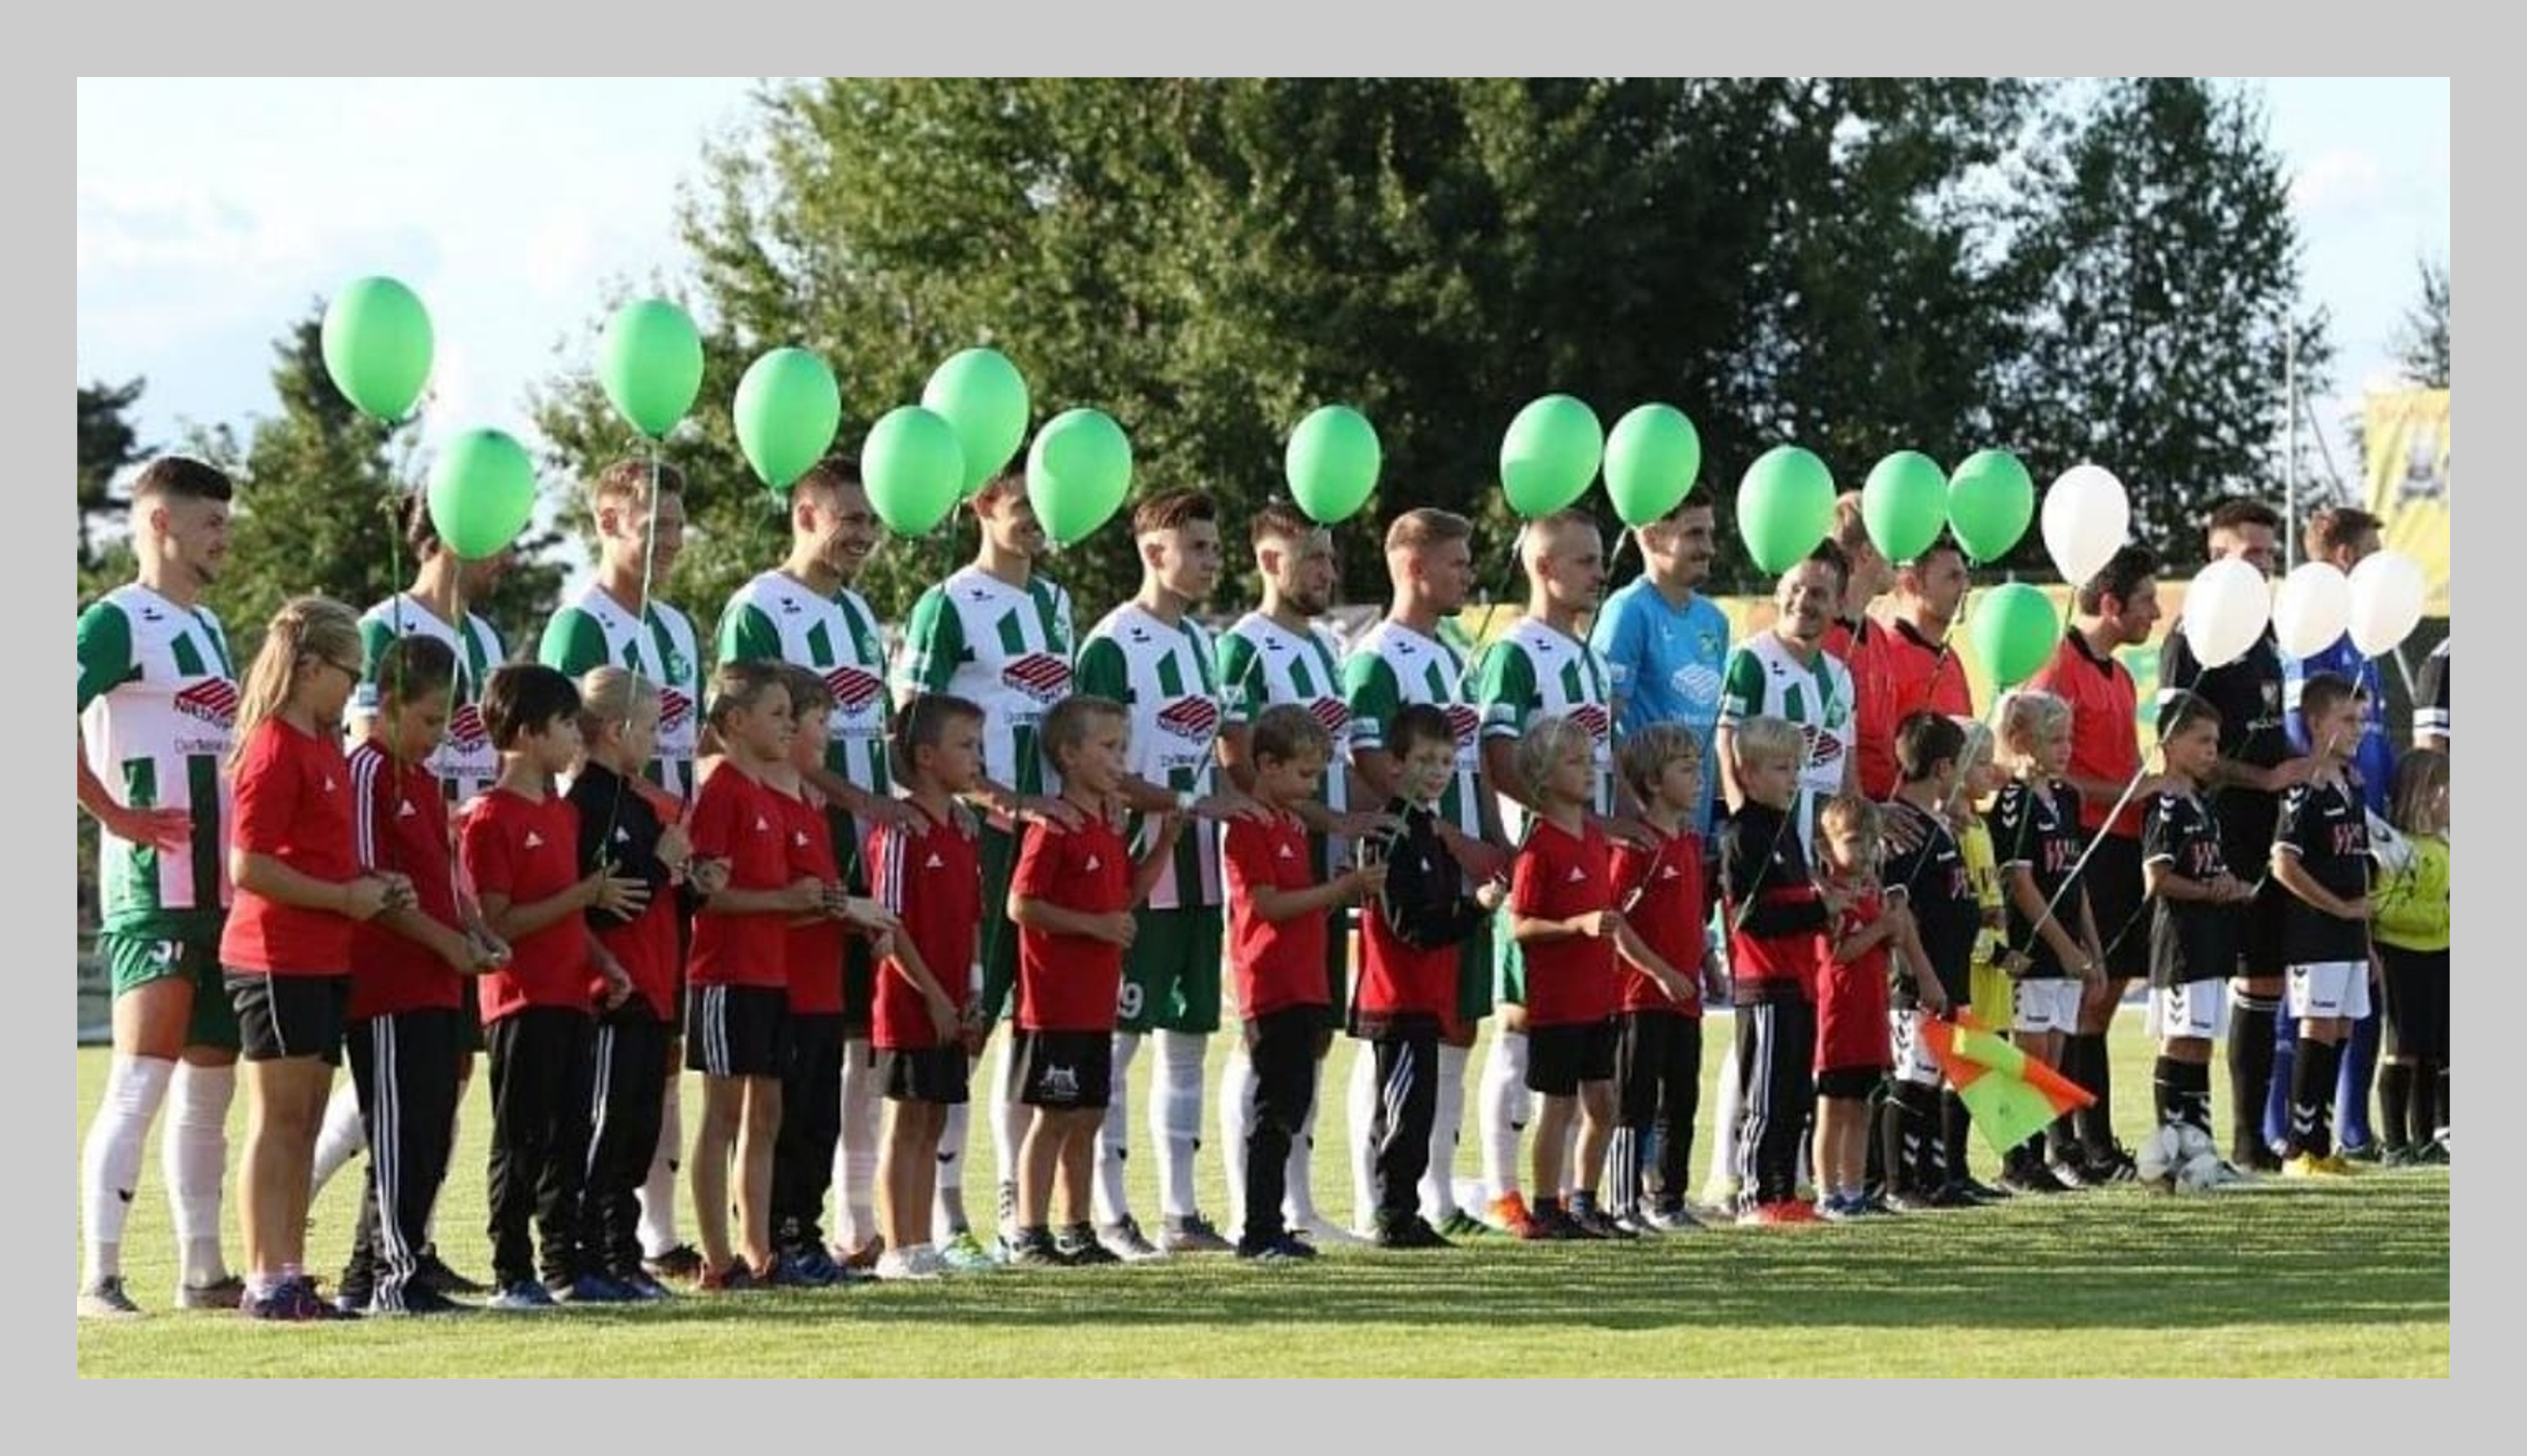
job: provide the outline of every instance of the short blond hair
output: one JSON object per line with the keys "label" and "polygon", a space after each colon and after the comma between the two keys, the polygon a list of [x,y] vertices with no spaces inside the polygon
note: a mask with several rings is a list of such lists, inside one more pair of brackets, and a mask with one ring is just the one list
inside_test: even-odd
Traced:
{"label": "short blond hair", "polygon": [[1587,730],[1572,717],[1559,715],[1538,715],[1525,725],[1515,749],[1514,765],[1519,778],[1530,795],[1540,795],[1545,780],[1561,756],[1574,740],[1583,748],[1593,751],[1593,739]]}
{"label": "short blond hair", "polygon": [[1700,742],[1691,731],[1674,722],[1660,722],[1624,737],[1617,753],[1619,768],[1628,788],[1643,803],[1653,799],[1670,764],[1680,759],[1699,767],[1702,755]]}
{"label": "short blond hair", "polygon": [[1731,751],[1737,765],[1742,768],[1758,758],[1786,757],[1796,760],[1803,753],[1804,737],[1799,727],[1781,718],[1759,715],[1742,720],[1733,729]]}
{"label": "short blond hair", "polygon": [[1879,806],[1862,795],[1851,793],[1835,794],[1826,802],[1821,812],[1821,824],[1829,830],[1842,829],[1854,832],[1865,842],[1874,842],[1883,835],[1883,817]]}
{"label": "short blond hair", "polygon": [[1433,507],[1420,507],[1403,513],[1390,523],[1385,540],[1385,550],[1389,553],[1405,550],[1417,550],[1472,538],[1471,522],[1460,515]]}
{"label": "short blond hair", "polygon": [[2032,747],[2038,739],[2068,728],[2072,715],[2070,704],[2057,695],[2041,690],[2021,688],[2006,694],[2000,702],[1998,759],[2014,771],[2021,771],[2032,761]]}

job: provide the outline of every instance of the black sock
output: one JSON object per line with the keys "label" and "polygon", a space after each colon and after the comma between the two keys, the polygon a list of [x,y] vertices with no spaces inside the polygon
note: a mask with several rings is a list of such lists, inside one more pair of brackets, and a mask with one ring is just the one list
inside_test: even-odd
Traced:
{"label": "black sock", "polygon": [[2449,1121],[2449,1069],[2447,1065],[2426,1065],[2418,1069],[2413,1102],[2413,1123],[2416,1145],[2436,1139]]}
{"label": "black sock", "polygon": [[1597,1202],[1595,1192],[1587,1189],[1574,1189],[1569,1201],[1572,1214],[1575,1217],[1584,1218],[1596,1212]]}
{"label": "black sock", "polygon": [[2381,1112],[2379,1132],[2381,1145],[2389,1152],[2400,1152],[2415,1144],[2408,1134],[2415,1068],[2411,1064],[2391,1062],[2379,1066],[2378,1087]]}
{"label": "black sock", "polygon": [[2184,1118],[2208,1138],[2212,1133],[2210,1070],[2207,1063],[2178,1063],[2178,1070]]}
{"label": "black sock", "polygon": [[1532,1201],[1531,1216],[1539,1220],[1549,1219],[1561,1213],[1561,1202],[1558,1196],[1545,1196],[1540,1194]]}
{"label": "black sock", "polygon": [[2262,1143],[2261,1120],[2271,1083],[2277,1003],[2272,997],[2239,995],[2236,999],[2228,1054],[2234,1118],[2232,1162],[2249,1166],[2264,1163],[2269,1153]]}
{"label": "black sock", "polygon": [[2158,1125],[2165,1126],[2181,1124],[2185,1120],[2184,1090],[2181,1084],[2181,1070],[2184,1065],[2173,1058],[2162,1054],[2153,1064],[2153,1103]]}
{"label": "black sock", "polygon": [[1952,1088],[1942,1091],[1940,1099],[1940,1137],[1947,1178],[1961,1181],[1971,1177],[1969,1139],[1972,1121],[1970,1112],[1963,1100]]}
{"label": "black sock", "polygon": [[2082,1034],[2071,1039],[2080,1050],[2083,1074],[2078,1083],[2094,1095],[2095,1103],[2074,1115],[2082,1145],[2095,1162],[2111,1158],[2117,1146],[2113,1131],[2111,1068],[2105,1034]]}
{"label": "black sock", "polygon": [[2302,1033],[2297,1043],[2292,1089],[2292,1153],[2307,1153],[2319,1159],[2329,1158],[2333,1151],[2331,1116],[2341,1053],[2340,1044],[2318,1041]]}
{"label": "black sock", "polygon": [[1920,1188],[1914,1177],[1914,1161],[1909,1155],[1908,1143],[1918,1139],[1918,1131],[1909,1125],[1911,1111],[1900,1087],[1877,1107],[1875,1122],[1885,1192],[1890,1195],[1910,1195]]}

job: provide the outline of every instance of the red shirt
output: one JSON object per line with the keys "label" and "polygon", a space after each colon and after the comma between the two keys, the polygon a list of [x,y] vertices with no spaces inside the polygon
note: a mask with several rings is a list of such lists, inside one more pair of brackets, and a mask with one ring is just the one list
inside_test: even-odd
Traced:
{"label": "red shirt", "polygon": [[[729,860],[728,889],[776,892],[793,879],[787,848],[787,821],[780,799],[733,764],[723,763],[704,780],[692,811],[689,832],[695,858]],[[706,906],[695,918],[687,975],[690,985],[741,985],[786,990],[788,954],[785,913],[720,913]]]}
{"label": "red shirt", "polygon": [[1307,891],[1318,884],[1304,822],[1281,812],[1265,822],[1234,821],[1224,836],[1224,863],[1231,918],[1230,953],[1241,1014],[1250,1019],[1292,1007],[1329,1005],[1326,974],[1328,910],[1314,911],[1276,922],[1265,919],[1255,907],[1254,889],[1264,886],[1287,892]]}
{"label": "red shirt", "polygon": [[[849,930],[840,920],[822,917],[803,923],[793,921],[787,928],[785,960],[790,1011],[801,1014],[840,1015],[844,1010],[843,985],[844,952]],[[771,789],[784,814],[788,878],[812,877],[830,886],[841,880],[831,825],[822,808],[801,798]]]}
{"label": "red shirt", "polygon": [[[1672,836],[1649,830],[1660,842],[1655,850],[1643,850],[1620,843],[1613,848],[1612,868],[1618,907],[1640,938],[1697,990],[1706,950],[1705,931],[1709,908],[1701,838],[1689,828]],[[1627,965],[1621,967],[1618,1011],[1665,1011],[1699,1017],[1703,1011],[1699,995],[1677,1003],[1648,974]]]}
{"label": "red shirt", "polygon": [[[1123,949],[1101,940],[1021,926],[1019,930],[1018,1021],[1024,1030],[1111,1032],[1116,1022]],[[1027,828],[1008,893],[1081,913],[1104,914],[1130,910],[1132,870],[1124,842],[1110,825],[1100,817],[1063,833],[1038,825]]]}
{"label": "red shirt", "polygon": [[1884,731],[1874,747],[1864,735],[1859,769],[1862,792],[1875,801],[1892,798],[1900,778],[1894,748],[1896,734],[1906,717],[1926,709],[1951,716],[1974,716],[1971,689],[1957,651],[1924,636],[1908,622],[1900,619],[1873,634],[1879,648],[1872,660],[1873,670],[1883,675]]}
{"label": "red shirt", "polygon": [[[1857,778],[1864,792],[1879,800],[1888,796],[1897,778],[1893,745],[1897,722],[1894,694],[1895,673],[1890,660],[1891,632],[1885,625],[1864,614],[1856,631],[1840,621],[1830,627],[1822,640],[1823,650],[1844,661],[1854,685],[1853,731]],[[1884,789],[1872,787],[1883,781]]]}
{"label": "red shirt", "polygon": [[[477,801],[461,831],[464,865],[481,896],[502,896],[512,907],[540,903],[570,889],[581,877],[577,807],[556,794],[533,801],[509,789],[494,786]],[[535,933],[511,941],[511,962],[482,977],[481,1014],[486,1025],[529,1007],[558,1007],[592,1013],[594,1006],[588,927],[583,913],[574,910]]]}
{"label": "red shirt", "polygon": [[[873,894],[900,919],[917,956],[962,1013],[971,1000],[977,968],[978,934],[983,918],[981,875],[976,835],[958,815],[945,821],[932,819],[927,835],[883,825],[872,830],[866,840],[866,863],[871,866]],[[885,1049],[919,1050],[941,1045],[917,986],[890,964],[878,969],[872,1029],[872,1045]],[[916,801],[912,806],[928,817]]]}
{"label": "red shirt", "polygon": [[[423,763],[400,763],[373,737],[355,748],[347,761],[354,794],[355,843],[358,861],[364,869],[405,874],[414,884],[420,912],[452,929],[461,925],[456,907],[448,812],[440,780]],[[430,948],[372,919],[355,927],[350,1019],[359,1020],[410,1011],[458,1009],[463,976]]]}
{"label": "red shirt", "polygon": [[[275,716],[258,725],[246,745],[235,773],[232,845],[236,849],[267,856],[313,879],[339,884],[359,877],[354,838],[353,797],[348,767],[335,736],[304,733]],[[223,932],[220,954],[225,965],[282,975],[339,976],[350,972],[354,921],[339,913],[285,905],[239,887]]]}
{"label": "red shirt", "polygon": [[[1586,824],[1578,836],[1541,816],[1533,819],[1526,845],[1514,863],[1510,899],[1513,913],[1533,918],[1564,920],[1614,908],[1614,886],[1610,871],[1609,841],[1600,829]],[[1613,938],[1573,936],[1519,945],[1525,965],[1527,1018],[1531,1026],[1545,1027],[1602,1021],[1614,1014],[1618,998],[1616,953]]]}
{"label": "red shirt", "polygon": [[[2075,626],[2067,631],[2051,659],[2033,677],[2030,685],[2063,697],[2072,708],[2070,750],[2066,777],[2100,781],[2120,786],[2129,782],[2142,765],[2138,734],[2137,689],[2133,677],[2110,655],[2100,659]],[[2137,840],[2141,832],[2144,806],[2137,795],[2115,818],[2112,833]],[[2082,794],[2081,826],[2091,833],[2103,824],[2114,798]]]}
{"label": "red shirt", "polygon": [[[1886,1067],[1892,1064],[1889,1036],[1890,947],[1883,939],[1849,962],[1829,955],[1819,985],[1815,1069],[1819,1069]],[[1832,942],[1868,930],[1883,913],[1882,892],[1875,886],[1859,893],[1831,927]]]}

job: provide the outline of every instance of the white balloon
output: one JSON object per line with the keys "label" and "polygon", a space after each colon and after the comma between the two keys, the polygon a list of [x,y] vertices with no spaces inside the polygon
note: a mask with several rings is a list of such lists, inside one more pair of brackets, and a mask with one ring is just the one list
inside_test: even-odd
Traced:
{"label": "white balloon", "polygon": [[2334,646],[2348,629],[2352,600],[2350,581],[2329,561],[2307,561],[2295,567],[2282,583],[2273,610],[2273,622],[2281,648],[2295,656],[2309,657]]}
{"label": "white balloon", "polygon": [[2241,658],[2260,638],[2271,614],[2272,594],[2261,572],[2242,558],[2226,558],[2207,565],[2187,588],[2182,609],[2182,628],[2199,666],[2207,669],[2220,667]]}
{"label": "white balloon", "polygon": [[2403,641],[2419,622],[2428,586],[2422,569],[2405,554],[2382,549],[2363,559],[2350,574],[2349,630],[2356,648],[2365,655],[2374,657],[2390,651]]}
{"label": "white balloon", "polygon": [[2041,509],[2041,531],[2046,548],[2063,580],[2076,589],[2095,576],[2128,541],[2131,508],[2125,489],[2108,470],[2093,464],[2081,464],[2064,473],[2047,492]]}

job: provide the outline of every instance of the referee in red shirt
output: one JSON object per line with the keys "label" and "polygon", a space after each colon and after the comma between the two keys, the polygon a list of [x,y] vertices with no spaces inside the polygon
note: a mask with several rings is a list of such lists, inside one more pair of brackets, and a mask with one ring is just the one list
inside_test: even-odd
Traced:
{"label": "referee in red shirt", "polygon": [[1917,711],[1929,710],[1952,717],[1975,717],[1971,690],[1963,665],[1949,642],[1950,629],[1969,584],[1963,548],[1944,536],[1897,570],[1892,621],[1879,632],[1873,664],[1882,677],[1883,721],[1865,724],[1859,761],[1863,794],[1879,803],[1892,799],[1899,780],[1894,748],[1895,728]]}

